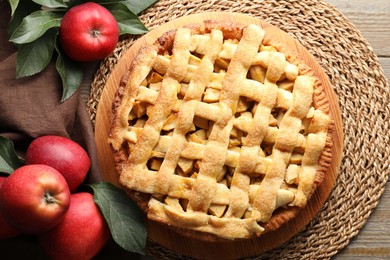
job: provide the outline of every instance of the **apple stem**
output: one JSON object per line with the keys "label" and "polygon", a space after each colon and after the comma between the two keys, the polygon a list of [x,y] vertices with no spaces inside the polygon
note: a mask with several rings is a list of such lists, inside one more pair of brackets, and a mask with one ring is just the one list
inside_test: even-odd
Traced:
{"label": "apple stem", "polygon": [[98,38],[100,34],[100,31],[95,29],[93,29],[92,31],[91,29],[91,34],[94,38]]}
{"label": "apple stem", "polygon": [[57,202],[57,201],[53,195],[51,193],[47,192],[44,195],[44,201],[48,204],[52,204]]}

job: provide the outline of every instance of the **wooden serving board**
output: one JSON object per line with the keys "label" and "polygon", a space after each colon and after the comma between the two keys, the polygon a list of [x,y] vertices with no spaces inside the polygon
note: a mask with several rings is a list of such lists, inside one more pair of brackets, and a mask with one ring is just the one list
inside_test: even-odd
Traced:
{"label": "wooden serving board", "polygon": [[179,18],[160,26],[136,41],[132,46],[123,56],[113,70],[102,93],[96,115],[95,136],[100,166],[105,180],[118,185],[118,174],[115,169],[110,148],[107,143],[108,134],[112,118],[111,111],[113,98],[123,74],[128,70],[132,60],[142,45],[151,44],[166,31],[181,26],[201,22],[209,19],[236,22],[243,24],[256,24],[261,26],[266,30],[266,34],[272,34],[280,39],[280,43],[289,48],[294,54],[298,53],[301,58],[314,70],[314,74],[321,80],[327,97],[331,103],[331,111],[335,125],[332,163],[322,185],[318,188],[305,209],[300,211],[298,216],[275,231],[266,233],[259,238],[247,240],[220,242],[201,241],[194,238],[190,238],[171,230],[163,225],[149,221],[147,226],[149,238],[163,246],[180,254],[205,259],[231,259],[259,255],[263,252],[280,245],[302,230],[319,211],[330,194],[336,179],[342,156],[342,124],[338,100],[327,77],[315,59],[296,41],[286,33],[258,19],[243,14],[229,13],[202,13]]}

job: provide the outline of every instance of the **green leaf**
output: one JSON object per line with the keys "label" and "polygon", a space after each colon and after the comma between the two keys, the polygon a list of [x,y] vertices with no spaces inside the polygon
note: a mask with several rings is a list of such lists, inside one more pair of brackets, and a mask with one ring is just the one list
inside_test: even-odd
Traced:
{"label": "green leaf", "polygon": [[10,41],[18,44],[22,44],[29,43],[37,39],[43,35],[48,29],[55,27],[59,27],[61,22],[62,17],[62,13],[56,13],[45,11],[40,10],[32,13],[24,18],[20,24],[15,30],[11,36]]}
{"label": "green leaf", "polygon": [[25,44],[19,46],[19,50],[17,54],[16,67],[16,77],[18,78],[33,75],[42,71],[48,65],[51,60],[54,49],[55,44],[57,35],[57,29],[53,28],[48,30],[45,34],[33,42]]}
{"label": "green leaf", "polygon": [[127,34],[134,34],[132,35],[142,34],[148,32],[147,28],[144,25],[140,20],[137,15],[131,12],[125,5],[121,4],[111,4],[113,5],[108,5],[106,6],[108,10],[112,13],[116,20],[118,24],[120,31],[120,35]]}
{"label": "green leaf", "polygon": [[140,0],[136,1],[132,0],[95,0],[94,2],[99,3],[97,4],[104,5],[117,4],[119,3],[124,5],[128,7],[129,10],[133,13],[138,15],[139,14],[146,9],[155,3],[159,1],[157,0]]}
{"label": "green leaf", "polygon": [[56,45],[56,49],[59,54],[56,61],[56,69],[60,76],[62,81],[63,92],[61,102],[63,102],[73,95],[77,90],[81,83],[83,78],[83,69],[81,64],[67,57],[62,51],[58,45]]}
{"label": "green leaf", "polygon": [[67,7],[63,0],[34,0],[32,1],[43,6],[51,8],[62,8]]}
{"label": "green leaf", "polygon": [[11,7],[11,16],[13,15],[18,6],[19,2],[19,0],[8,0]]}
{"label": "green leaf", "polygon": [[127,195],[124,191],[109,183],[105,182],[91,184],[90,185],[94,191],[94,200],[102,212],[109,226],[113,238],[116,243],[123,248],[128,251],[143,254],[145,254],[145,249],[147,234],[143,219],[143,215],[141,211],[137,206]]}
{"label": "green leaf", "polygon": [[7,32],[10,37],[16,29],[20,24],[22,22],[23,18],[36,11],[40,9],[40,6],[30,0],[20,0],[18,6],[13,14],[11,18],[11,20],[7,27]]}
{"label": "green leaf", "polygon": [[5,173],[11,174],[13,171],[20,167],[24,165],[24,161],[19,157],[15,151],[14,146],[12,141],[4,137],[0,136],[0,172]]}
{"label": "green leaf", "polygon": [[121,2],[126,5],[133,13],[138,15],[139,14],[150,6],[159,1],[157,0],[147,0],[139,1],[129,0],[125,0]]}

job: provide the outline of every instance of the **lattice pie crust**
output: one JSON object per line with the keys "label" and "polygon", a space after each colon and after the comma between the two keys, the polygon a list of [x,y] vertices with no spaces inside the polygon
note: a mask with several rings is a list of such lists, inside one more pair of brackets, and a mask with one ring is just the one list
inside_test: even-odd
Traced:
{"label": "lattice pie crust", "polygon": [[110,133],[109,142],[114,152],[116,166],[120,176],[120,182],[145,211],[149,219],[180,228],[203,232],[230,239],[256,237],[266,231],[275,229],[295,216],[299,208],[303,208],[316,188],[321,182],[329,164],[331,141],[328,132],[331,121],[328,104],[319,80],[312,75],[310,69],[296,57],[288,56],[272,43],[272,34],[265,38],[265,31],[259,26],[206,21],[202,24],[187,26],[170,31],[159,38],[154,45],[143,47],[135,58],[128,73],[123,78],[113,104],[114,117]]}

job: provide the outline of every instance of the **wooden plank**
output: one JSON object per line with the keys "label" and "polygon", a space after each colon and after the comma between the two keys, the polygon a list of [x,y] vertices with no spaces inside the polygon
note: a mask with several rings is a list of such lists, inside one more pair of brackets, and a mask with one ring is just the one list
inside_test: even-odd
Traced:
{"label": "wooden plank", "polygon": [[[327,0],[355,24],[362,34],[372,46],[379,58],[379,61],[384,71],[385,76],[390,80],[390,44],[390,25],[390,1],[386,0],[362,1],[364,0]],[[369,258],[384,259],[390,257],[390,185],[388,182],[387,188],[382,196],[378,205],[369,218],[365,226],[360,230],[358,235],[351,240],[347,247],[334,257],[334,259],[365,259]],[[83,92],[86,100],[88,92]]]}
{"label": "wooden plank", "polygon": [[356,259],[364,257],[373,257],[384,258],[390,256],[390,234],[389,236],[390,228],[390,209],[389,205],[390,197],[390,182],[388,182],[385,190],[380,200],[378,205],[375,209],[365,225],[360,231],[358,235],[352,239],[351,243],[338,254],[334,259],[338,259],[342,260],[349,259]]}
{"label": "wooden plank", "polygon": [[378,58],[382,68],[384,71],[384,73],[389,83],[390,75],[390,57],[380,57]]}
{"label": "wooden plank", "polygon": [[390,40],[390,1],[378,0],[369,1],[361,0],[326,0],[331,4],[337,8],[341,12],[356,26],[365,38],[372,46],[378,56],[390,56],[390,45],[388,44]]}

